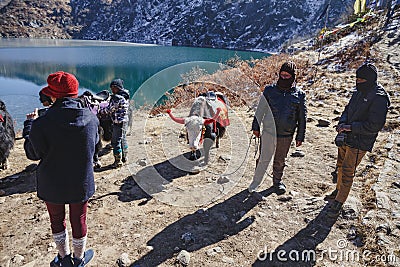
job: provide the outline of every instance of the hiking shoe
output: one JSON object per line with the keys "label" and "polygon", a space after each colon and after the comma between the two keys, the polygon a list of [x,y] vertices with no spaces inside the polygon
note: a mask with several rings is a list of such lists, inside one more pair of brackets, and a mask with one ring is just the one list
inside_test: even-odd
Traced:
{"label": "hiking shoe", "polygon": [[335,189],[335,190],[330,193],[330,194],[325,196],[324,199],[326,201],[331,201],[335,200],[336,197],[338,193],[338,189]]}
{"label": "hiking shoe", "polygon": [[84,252],[84,257],[82,259],[74,258],[73,262],[73,267],[83,267],[87,265],[92,259],[94,256],[94,251],[92,249],[88,249],[88,250]]}
{"label": "hiking shoe", "polygon": [[122,167],[123,164],[122,159],[122,153],[116,153],[118,154],[114,154],[114,159],[115,159],[114,163],[110,166],[113,168],[118,168]]}
{"label": "hiking shoe", "polygon": [[63,259],[58,253],[57,255],[50,264],[50,267],[74,267],[73,261],[72,260],[71,255],[66,255]]}
{"label": "hiking shoe", "polygon": [[337,218],[339,215],[342,208],[343,203],[338,202],[340,201],[335,200],[328,208],[326,212],[327,217],[332,218]]}
{"label": "hiking shoe", "polygon": [[274,186],[275,192],[277,195],[281,195],[285,193],[286,191],[286,187],[283,182],[277,182],[279,183],[275,183]]}

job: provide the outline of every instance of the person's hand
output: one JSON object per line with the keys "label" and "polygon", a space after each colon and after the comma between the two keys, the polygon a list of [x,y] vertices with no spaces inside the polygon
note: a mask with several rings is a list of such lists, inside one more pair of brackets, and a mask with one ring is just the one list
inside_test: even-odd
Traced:
{"label": "person's hand", "polygon": [[344,124],[339,124],[337,128],[337,132],[339,133],[343,132],[347,132],[351,131],[351,126],[350,124],[346,124],[342,123]]}
{"label": "person's hand", "polygon": [[302,141],[296,140],[296,147],[298,147],[302,145]]}
{"label": "person's hand", "polygon": [[38,110],[36,107],[35,110],[32,112],[27,114],[26,117],[28,119],[34,119],[38,118]]}
{"label": "person's hand", "polygon": [[253,131],[253,133],[258,139],[260,136],[260,131]]}

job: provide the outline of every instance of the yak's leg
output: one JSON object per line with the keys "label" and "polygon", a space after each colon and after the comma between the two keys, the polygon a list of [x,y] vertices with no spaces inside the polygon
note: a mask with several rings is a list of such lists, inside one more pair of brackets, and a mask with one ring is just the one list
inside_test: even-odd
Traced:
{"label": "yak's leg", "polygon": [[213,144],[216,139],[216,134],[212,132],[212,126],[208,125],[206,125],[206,130],[204,134],[203,148],[204,150],[204,164],[208,164],[209,160],[209,158],[210,150]]}

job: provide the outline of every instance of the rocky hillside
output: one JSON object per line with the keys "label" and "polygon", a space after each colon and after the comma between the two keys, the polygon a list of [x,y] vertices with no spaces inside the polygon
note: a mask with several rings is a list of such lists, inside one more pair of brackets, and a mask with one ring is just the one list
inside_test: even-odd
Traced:
{"label": "rocky hillside", "polygon": [[331,2],[328,19],[328,26],[336,23],[352,9],[348,6],[354,2],[349,0],[328,1],[304,0],[291,0],[290,2],[270,0],[220,0],[216,1],[200,0],[173,0],[169,1],[147,0],[140,0],[134,1],[128,0],[100,1],[78,0],[52,0],[48,1],[28,0],[2,0],[0,4],[0,37],[61,38],[66,38],[100,40],[115,40],[142,43],[152,43],[166,45],[197,46],[203,47],[226,48],[245,50],[260,50],[277,51],[287,41],[298,36],[302,37],[313,34],[324,26],[325,16],[321,17],[328,3]]}

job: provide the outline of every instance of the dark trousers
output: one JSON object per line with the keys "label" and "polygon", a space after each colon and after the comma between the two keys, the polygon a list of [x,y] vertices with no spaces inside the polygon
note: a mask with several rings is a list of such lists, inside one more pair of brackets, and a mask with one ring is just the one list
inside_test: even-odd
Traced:
{"label": "dark trousers", "polygon": [[[87,232],[86,218],[87,210],[87,206],[88,202],[79,203],[69,204],[69,215],[72,231],[73,238],[79,239],[86,236]],[[65,212],[65,204],[55,204],[46,202],[47,209],[50,217],[51,229],[53,234],[56,234],[65,231],[66,227]]]}
{"label": "dark trousers", "polygon": [[126,139],[126,135],[128,123],[120,123],[118,124],[114,124],[113,123],[111,144],[113,148],[113,153],[116,154],[127,152],[128,146]]}
{"label": "dark trousers", "polygon": [[285,161],[290,148],[291,143],[293,138],[292,136],[288,137],[279,137],[276,139],[277,143],[273,162],[273,182],[274,184],[279,183],[282,179],[283,173],[285,166]]}
{"label": "dark trousers", "polygon": [[274,155],[273,164],[273,183],[275,184],[281,181],[283,175],[283,171],[285,166],[285,160],[289,150],[293,137],[294,136],[284,137],[276,137],[273,135],[266,133],[262,133],[260,140],[260,155],[257,161],[256,168],[253,178],[253,180],[248,189],[251,192],[256,190],[258,186],[262,183],[265,173],[267,170],[273,155]]}

